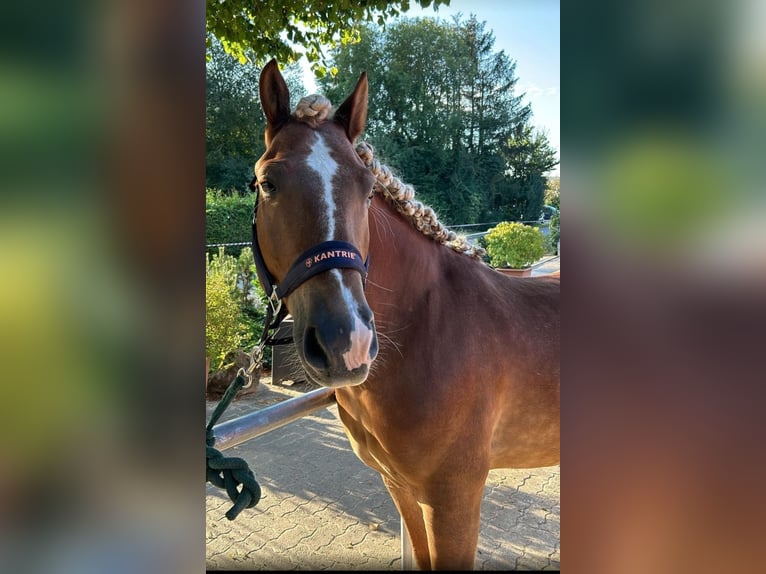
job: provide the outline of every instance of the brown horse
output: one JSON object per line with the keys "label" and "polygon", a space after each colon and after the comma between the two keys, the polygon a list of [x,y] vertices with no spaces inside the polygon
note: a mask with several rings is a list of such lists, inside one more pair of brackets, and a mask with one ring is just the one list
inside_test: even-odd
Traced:
{"label": "brown horse", "polygon": [[[367,78],[363,73],[353,92],[332,115],[328,101],[320,96],[305,97],[291,115],[287,87],[273,59],[261,72],[260,97],[267,120],[266,151],[256,164],[254,184],[259,188],[253,238],[273,283],[292,282],[283,300],[294,319],[295,349],[310,380],[335,389],[339,414],[356,455],[380,473],[406,525],[420,569],[473,569],[478,540],[482,492],[490,469],[543,467],[558,464],[560,421],[559,277],[508,278],[478,260],[442,244],[453,237],[408,191],[371,157],[371,147],[353,144],[364,128],[367,111]],[[338,264],[295,282],[288,275],[335,257]]]}

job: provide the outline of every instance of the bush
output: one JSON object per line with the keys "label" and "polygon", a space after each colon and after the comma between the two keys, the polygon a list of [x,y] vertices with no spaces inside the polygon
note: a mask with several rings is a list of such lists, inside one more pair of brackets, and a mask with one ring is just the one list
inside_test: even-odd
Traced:
{"label": "bush", "polygon": [[523,268],[527,267],[541,258],[546,252],[545,239],[538,228],[516,222],[502,222],[489,231],[485,237],[486,247],[490,260],[491,265],[498,267]]}
{"label": "bush", "polygon": [[[252,240],[252,221],[254,206],[255,194],[249,194],[244,196],[223,194],[220,190],[206,189],[206,244],[248,242]],[[229,247],[229,253],[235,256],[239,255],[242,249],[241,247]]]}
{"label": "bush", "polygon": [[[238,258],[227,254],[225,247],[219,247],[216,254],[207,256],[206,291],[206,353],[211,359],[211,371],[221,369],[227,354],[240,348],[249,353],[253,346],[259,342],[265,319],[266,298],[256,275],[252,251],[250,247],[242,248]],[[271,348],[267,346],[264,350],[264,365],[271,365]]]}
{"label": "bush", "polygon": [[206,270],[206,356],[211,360],[211,370],[217,370],[222,368],[226,356],[229,352],[238,349],[242,341],[245,327],[241,319],[241,310],[236,288],[236,264],[232,257],[224,255],[222,248],[217,256],[207,257]]}

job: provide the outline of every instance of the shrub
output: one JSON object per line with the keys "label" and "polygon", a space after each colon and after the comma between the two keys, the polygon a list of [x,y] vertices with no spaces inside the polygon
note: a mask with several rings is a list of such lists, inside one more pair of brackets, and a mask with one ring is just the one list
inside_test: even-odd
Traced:
{"label": "shrub", "polygon": [[252,250],[252,247],[244,247],[240,253],[236,263],[237,281],[237,288],[240,293],[242,307],[252,306],[257,310],[262,312],[265,304],[266,298],[265,294],[257,278]]}
{"label": "shrub", "polygon": [[236,288],[236,261],[230,256],[226,256],[221,247],[218,256],[213,255],[212,260],[208,255],[206,267],[206,355],[210,358],[212,371],[222,368],[226,356],[229,352],[238,349],[242,341],[245,326],[241,320],[241,309]]}
{"label": "shrub", "polygon": [[[253,346],[259,342],[265,319],[266,297],[257,279],[251,247],[242,248],[238,258],[226,253],[225,247],[219,247],[216,254],[207,257],[206,301],[207,305],[206,320],[206,353],[211,359],[211,371],[222,369],[225,356],[230,352],[241,348],[249,353]],[[265,347],[263,360],[265,365],[271,365],[271,347]]]}
{"label": "shrub", "polygon": [[485,237],[486,247],[490,260],[491,265],[497,267],[526,268],[542,257],[546,253],[545,241],[544,237],[538,228],[516,222],[502,222],[489,231]]}

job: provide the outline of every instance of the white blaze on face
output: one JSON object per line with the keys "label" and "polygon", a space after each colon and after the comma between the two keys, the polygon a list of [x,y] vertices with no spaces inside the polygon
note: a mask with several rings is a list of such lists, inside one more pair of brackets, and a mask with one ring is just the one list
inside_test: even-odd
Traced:
{"label": "white blaze on face", "polygon": [[[369,352],[373,337],[373,332],[361,320],[356,312],[354,312],[354,327],[350,334],[351,348],[343,354],[343,357],[346,368],[350,371],[364,365],[370,366],[370,359]],[[350,293],[346,287],[341,284],[345,297],[347,292],[350,297]],[[339,274],[337,270],[332,271]]]}
{"label": "white blaze on face", "polygon": [[322,194],[321,199],[324,205],[324,217],[322,223],[327,227],[324,231],[326,241],[333,240],[335,233],[335,213],[336,207],[333,195],[333,190],[332,181],[337,170],[338,164],[330,155],[330,151],[323,138],[319,133],[315,133],[316,138],[309,155],[306,160],[307,166],[317,173],[321,180],[322,184]]}
{"label": "white blaze on face", "polygon": [[[338,164],[330,155],[330,151],[321,134],[315,133],[316,138],[306,162],[309,168],[316,172],[322,181],[322,194],[321,198],[324,209],[324,216],[320,224],[326,226],[325,233],[325,242],[335,239],[336,204],[333,195],[332,181],[337,170]],[[369,352],[373,337],[373,333],[358,316],[357,305],[350,291],[343,283],[340,270],[334,269],[329,272],[337,281],[344,300],[354,319],[354,326],[350,334],[351,349],[342,355],[347,369],[352,370],[357,368],[364,364],[370,365]]]}

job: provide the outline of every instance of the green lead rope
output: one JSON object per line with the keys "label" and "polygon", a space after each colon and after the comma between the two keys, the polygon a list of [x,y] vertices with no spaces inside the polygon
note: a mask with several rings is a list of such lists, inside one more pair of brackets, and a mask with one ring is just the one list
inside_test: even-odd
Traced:
{"label": "green lead rope", "polygon": [[227,520],[234,520],[243,509],[254,507],[261,498],[261,488],[248,464],[244,459],[237,457],[224,457],[222,453],[214,448],[215,438],[213,431],[214,426],[222,414],[245,383],[245,378],[239,373],[227,389],[219,403],[216,407],[206,428],[206,480],[219,488],[224,488],[234,504],[225,514]]}

